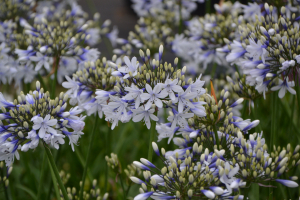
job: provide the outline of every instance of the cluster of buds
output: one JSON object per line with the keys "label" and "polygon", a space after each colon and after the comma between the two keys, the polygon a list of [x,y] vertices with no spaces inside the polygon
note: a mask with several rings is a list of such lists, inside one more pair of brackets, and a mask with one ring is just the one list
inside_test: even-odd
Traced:
{"label": "cluster of buds", "polygon": [[63,170],[62,169],[59,173],[59,175],[64,185],[65,184],[69,181],[69,180],[71,176],[70,173],[67,173]]}
{"label": "cluster of buds", "polygon": [[[94,62],[84,62],[84,70],[79,70],[73,74],[72,80],[70,77],[66,76],[67,81],[62,83],[62,86],[68,89],[67,93],[70,97],[70,103],[73,105],[78,104],[78,106],[86,111],[88,115],[99,112],[97,113],[101,119],[103,114],[101,106],[100,108],[100,102],[95,98],[96,96],[95,92],[99,89],[103,90],[108,91],[112,90],[114,86],[116,81],[116,77],[112,76],[111,73],[113,70],[108,64],[107,59],[103,56],[102,60],[98,59]],[[116,61],[116,56],[113,56],[112,61]]]}
{"label": "cluster of buds", "polygon": [[[207,66],[212,63],[216,63],[219,65],[227,66],[228,64],[226,61],[225,56],[228,51],[226,44],[222,38],[229,38],[232,40],[238,37],[237,25],[241,24],[245,24],[245,21],[238,11],[238,6],[232,6],[229,11],[227,15],[211,14],[206,14],[204,17],[194,18],[187,22],[186,38],[184,34],[176,35],[174,40],[172,43],[172,49],[177,55],[185,60],[187,66],[191,66],[193,65],[198,68],[190,67],[189,71],[192,73],[196,73],[200,71],[203,73]],[[199,68],[200,63],[204,66]]]}
{"label": "cluster of buds", "polygon": [[287,90],[294,95],[296,93],[293,88],[298,80],[298,72],[300,60],[300,48],[298,42],[299,35],[298,32],[299,27],[298,20],[295,13],[291,14],[292,8],[282,6],[278,15],[276,10],[272,5],[270,6],[266,3],[264,7],[266,14],[265,16],[256,17],[256,21],[245,26],[239,26],[240,36],[241,34],[240,40],[231,42],[228,46],[230,51],[226,58],[228,62],[234,63],[241,67],[246,77],[246,84],[254,87],[260,93],[265,93],[270,90],[274,91],[279,90],[278,97],[283,98]]}
{"label": "cluster of buds", "polygon": [[117,168],[119,166],[119,162],[118,157],[116,154],[112,153],[111,152],[111,157],[105,156],[105,160],[107,161],[107,165],[113,169]]}
{"label": "cluster of buds", "polygon": [[141,17],[138,21],[137,25],[135,25],[135,32],[129,32],[128,40],[119,38],[116,40],[116,43],[121,46],[113,51],[116,54],[129,56],[138,54],[138,50],[141,49],[145,50],[150,49],[153,54],[157,53],[157,47],[162,44],[168,47],[173,39],[172,34],[172,26],[166,23],[158,22],[156,18],[148,17],[150,18],[145,18]]}
{"label": "cluster of buds", "polygon": [[[121,174],[122,173],[122,169],[117,155],[113,153],[111,153],[111,157],[107,156],[105,156],[105,160],[106,160],[108,166],[114,170],[117,174]],[[139,175],[141,174],[141,170],[134,165],[135,164],[130,164],[130,166],[129,164],[125,170],[124,168],[124,172],[128,178],[132,176]]]}
{"label": "cluster of buds", "polygon": [[68,111],[66,111],[68,96],[62,92],[59,96],[54,99],[50,99],[49,92],[44,92],[44,88],[40,88],[40,83],[36,82],[36,91],[31,91],[25,95],[22,91],[14,102],[10,102],[6,101],[0,92],[0,105],[2,113],[0,115],[0,136],[1,140],[0,147],[0,155],[1,160],[5,160],[7,167],[13,162],[15,155],[18,160],[19,156],[18,150],[25,151],[36,148],[41,140],[42,143],[47,144],[57,149],[58,149],[60,145],[65,143],[64,138],[69,138],[69,143],[74,151],[74,144],[76,145],[78,140],[83,133],[82,131],[85,124],[83,121],[85,117],[77,116],[83,111],[77,107],[73,107]]}
{"label": "cluster of buds", "polygon": [[32,14],[33,10],[33,9],[36,4],[36,0],[20,0],[16,1],[12,0],[0,0],[0,19],[1,21],[8,20],[12,19],[16,21],[21,17],[25,17],[28,18],[31,12]]}
{"label": "cluster of buds", "polygon": [[163,51],[163,46],[159,47],[159,59],[150,59],[150,50],[146,50],[146,57],[142,49],[140,53],[142,64],[138,62],[136,57],[132,57],[131,62],[128,57],[124,56],[125,65],[118,64],[110,62],[110,65],[113,70],[112,75],[116,77],[116,83],[113,90],[109,91],[98,89],[96,92],[96,98],[100,104],[98,108],[103,108],[106,121],[112,122],[112,130],[118,123],[118,121],[127,122],[131,119],[135,122],[144,120],[149,130],[151,125],[150,119],[154,121],[158,121],[158,117],[154,113],[161,108],[172,108],[174,115],[171,116],[172,128],[177,124],[187,123],[185,119],[194,115],[194,113],[199,116],[205,116],[203,109],[202,102],[198,101],[199,97],[206,92],[202,87],[205,82],[200,80],[201,76],[194,81],[192,79],[186,80],[185,75],[186,68],[174,70],[178,62],[178,58],[175,59],[173,67],[171,63],[163,63],[161,59]]}
{"label": "cluster of buds", "polygon": [[[92,183],[92,187],[89,192],[85,191],[83,191],[83,200],[107,200],[109,195],[110,194],[106,193],[101,197],[100,192],[101,192],[99,188],[99,184],[97,184],[97,180],[95,178]],[[69,199],[72,200],[78,200],[80,199],[78,191],[75,187],[69,188],[71,187],[67,187],[67,191]],[[81,186],[81,181],[80,183],[80,188]],[[61,195],[62,197],[62,194]]]}
{"label": "cluster of buds", "polygon": [[[175,134],[180,135],[187,136],[191,138],[196,138],[197,136],[206,137],[209,142],[210,146],[205,147],[213,151],[215,144],[218,148],[229,149],[225,147],[231,142],[227,140],[229,136],[237,136],[238,132],[246,133],[252,128],[259,124],[259,119],[252,122],[249,119],[245,120],[237,116],[234,116],[233,111],[234,108],[242,103],[243,99],[241,98],[232,103],[230,102],[229,97],[230,93],[228,91],[222,90],[220,94],[219,101],[215,95],[210,95],[206,93],[200,98],[198,103],[202,102],[204,115],[203,116],[195,115],[189,116],[187,120],[188,122],[181,125],[172,127],[172,123],[161,124],[156,126],[156,130],[157,130],[159,134],[158,139],[159,141],[164,138],[169,138],[169,142]],[[173,119],[169,117],[168,120],[170,121]]]}
{"label": "cluster of buds", "polygon": [[[13,169],[13,167],[11,166],[5,169],[4,166],[5,164],[2,160],[0,163],[0,185],[2,185],[2,183],[5,187],[5,189],[8,188],[9,184],[9,176],[11,173]],[[5,171],[6,173],[6,174],[4,173]]]}
{"label": "cluster of buds", "polygon": [[129,164],[125,170],[124,168],[124,171],[128,178],[130,178],[132,176],[138,176],[142,173],[141,172],[140,168],[137,168],[134,164],[130,164],[130,166]]}
{"label": "cluster of buds", "polygon": [[87,20],[88,17],[86,13],[81,10],[80,6],[73,2],[70,6],[64,2],[58,4],[54,3],[43,9],[39,9],[40,12],[36,13],[33,23],[29,22],[22,18],[20,19],[20,23],[24,30],[24,34],[26,37],[26,41],[24,45],[18,47],[15,52],[17,55],[19,61],[26,66],[33,65],[35,69],[30,68],[32,73],[38,73],[42,75],[48,73],[52,74],[57,73],[57,80],[61,83],[65,75],[70,75],[83,66],[85,61],[96,61],[100,53],[97,49],[91,48],[89,46],[95,45],[100,41],[100,37],[108,34],[110,22],[109,20],[105,21],[102,26],[98,26],[100,17],[98,13],[95,14],[93,20]]}
{"label": "cluster of buds", "polygon": [[[257,91],[254,86],[251,86],[246,83],[246,75],[243,75],[241,78],[240,76],[236,71],[235,74],[235,80],[228,76],[226,78],[228,82],[229,82],[234,93],[238,95],[240,97],[245,99],[249,99],[254,100],[261,97],[262,94]],[[265,93],[264,94],[265,96]]]}
{"label": "cluster of buds", "polygon": [[191,12],[192,12],[197,8],[197,4],[195,2],[203,3],[205,1],[203,0],[181,0],[175,1],[171,0],[167,0],[155,1],[157,0],[145,1],[133,0],[133,6],[132,6],[135,12],[141,17],[153,17],[157,19],[155,20],[162,21],[166,21],[170,23],[177,23],[181,20],[186,20],[190,18]]}
{"label": "cluster of buds", "polygon": [[[216,153],[209,153],[208,149],[204,149],[196,143],[194,144],[195,148],[187,148],[166,152],[163,147],[160,152],[157,145],[153,141],[152,145],[156,155],[160,157],[164,165],[162,168],[155,165],[143,158],[139,162],[135,161],[133,164],[137,167],[143,170],[144,181],[136,177],[131,177],[131,180],[135,183],[141,185],[140,194],[135,197],[137,199],[145,199],[149,197],[156,199],[238,199],[243,199],[243,196],[238,194],[238,189],[245,184],[239,179],[233,177],[235,173],[232,166],[228,163],[224,163],[222,155],[225,150],[217,151],[216,149]],[[230,176],[226,176],[231,180],[227,181],[228,185],[223,184],[222,176],[225,176],[225,170],[219,170],[220,166],[225,168],[225,165],[229,165]]]}
{"label": "cluster of buds", "polygon": [[[245,134],[252,128],[256,126],[259,122],[258,119],[252,122],[236,117],[230,112],[225,118],[225,119],[218,122],[213,122],[214,125],[210,125],[206,128],[206,121],[201,124],[201,120],[190,118],[189,123],[190,127],[180,128],[176,134],[182,134],[184,138],[180,137],[174,138],[174,143],[180,148],[173,151],[180,154],[188,150],[192,150],[193,160],[196,162],[200,162],[202,158],[194,155],[201,154],[205,148],[205,150],[207,155],[216,155],[221,159],[218,168],[220,181],[226,186],[228,190],[233,180],[241,180],[244,187],[246,184],[257,183],[263,186],[267,180],[268,181],[278,182],[288,187],[298,187],[298,183],[294,182],[297,178],[296,176],[290,177],[290,180],[282,179],[283,174],[287,174],[290,170],[300,164],[299,155],[300,146],[297,146],[294,151],[292,151],[289,143],[286,148],[274,147],[274,151],[269,150],[262,135],[255,133],[249,135],[249,139],[245,139]],[[163,127],[163,124],[157,127],[160,132]],[[216,138],[220,138],[219,145],[217,144]],[[199,124],[198,128],[195,128],[195,124]],[[165,153],[170,157],[171,153]],[[207,101],[207,105],[212,104]],[[212,122],[214,117],[210,117]],[[218,114],[221,120],[221,114]],[[215,131],[218,135],[214,134]],[[207,112],[211,112],[209,109]],[[163,134],[163,132],[158,133]]]}
{"label": "cluster of buds", "polygon": [[282,179],[280,178],[282,177],[295,167],[297,167],[300,163],[299,157],[299,153],[300,145],[297,146],[294,151],[291,151],[291,147],[289,143],[286,148],[276,147],[274,145],[274,150],[269,149],[269,151],[264,139],[261,134],[254,133],[250,135],[248,140],[240,136],[236,141],[235,139],[235,144],[231,144],[231,149],[230,153],[232,157],[232,162],[237,164],[239,167],[238,174],[237,172],[236,177],[241,179],[245,181],[250,184],[253,183],[257,183],[262,184],[267,181],[275,181],[280,183],[285,186],[293,188],[298,187],[298,183],[294,182],[299,177],[295,176],[290,177],[290,180]]}

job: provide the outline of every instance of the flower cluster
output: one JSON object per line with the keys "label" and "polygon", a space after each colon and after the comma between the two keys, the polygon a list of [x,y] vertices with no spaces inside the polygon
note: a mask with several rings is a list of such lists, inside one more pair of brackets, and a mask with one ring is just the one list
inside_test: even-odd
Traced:
{"label": "flower cluster", "polygon": [[[109,32],[110,21],[106,19],[100,27],[99,24],[100,16],[97,12],[94,16],[93,20],[87,20],[88,16],[75,1],[62,1],[58,3],[49,1],[43,1],[35,3],[32,0],[32,4],[37,8],[29,12],[30,17],[23,16],[9,20],[4,20],[0,22],[0,70],[0,80],[5,84],[14,81],[16,86],[22,86],[22,83],[28,83],[32,82],[37,74],[44,75],[49,73],[51,75],[56,74],[58,82],[62,82],[65,75],[70,75],[83,66],[85,61],[95,61],[98,57],[100,53],[97,49],[90,48],[89,46],[93,46],[99,43],[102,35],[109,38],[113,34]],[[16,5],[23,5],[18,3]],[[12,3],[13,1],[7,1]]]}
{"label": "flower cluster", "polygon": [[[85,191],[83,191],[83,200],[98,200],[102,199],[103,200],[107,200],[110,194],[106,193],[101,197],[100,192],[101,192],[96,180],[95,178],[92,182],[92,187],[89,192]],[[69,188],[71,187],[67,187],[67,190],[69,199],[78,200],[80,199],[78,192],[78,191],[75,187]],[[80,185],[81,187],[81,182]]]}
{"label": "flower cluster", "polygon": [[[62,80],[63,77],[77,70],[83,62],[87,60],[91,61],[95,61],[98,57],[100,53],[95,49],[90,49],[87,45],[89,40],[94,41],[90,43],[97,42],[97,38],[90,38],[97,36],[100,30],[96,31],[96,33],[90,33],[92,27],[94,22],[85,22],[84,14],[78,6],[76,6],[71,10],[61,9],[61,13],[56,11],[54,15],[51,11],[57,8],[51,7],[49,9],[43,9],[43,13],[37,15],[34,20],[34,24],[30,25],[24,18],[19,21],[24,28],[27,35],[27,50],[17,49],[16,52],[19,58],[18,60],[22,62],[30,62],[34,63],[35,71],[37,71],[41,74],[46,73],[42,71],[54,73],[57,69],[58,80]],[[97,20],[97,15],[94,20]]]}
{"label": "flower cluster", "polygon": [[28,18],[32,12],[33,9],[36,4],[36,0],[16,0],[18,1],[10,0],[1,0],[0,3],[0,20],[3,21],[12,19],[16,20],[21,17],[23,17]]}
{"label": "flower cluster", "polygon": [[216,150],[215,153],[211,153],[196,142],[194,143],[193,148],[184,148],[166,152],[163,147],[160,152],[157,145],[153,141],[152,145],[155,152],[162,160],[164,164],[162,168],[154,165],[149,161],[143,158],[140,159],[141,162],[136,161],[132,164],[143,170],[143,174],[145,181],[135,177],[131,177],[131,180],[137,184],[141,185],[140,194],[135,197],[135,199],[146,199],[150,197],[153,199],[205,199],[243,199],[243,196],[238,194],[238,189],[246,184],[240,180],[241,179],[233,178],[236,173],[234,166],[224,161],[222,154],[224,150],[220,151]]}
{"label": "flower cluster", "polygon": [[[151,125],[150,119],[158,122],[158,118],[155,114],[157,109],[164,108],[170,108],[178,114],[173,116],[173,126],[186,122],[185,118],[191,117],[195,114],[199,116],[204,116],[202,102],[199,101],[199,97],[206,92],[202,87],[205,82],[200,80],[201,76],[194,81],[191,79],[185,80],[185,75],[186,68],[176,70],[171,64],[166,62],[163,65],[161,58],[163,51],[163,46],[160,46],[159,51],[159,58],[158,60],[150,58],[150,50],[147,50],[146,57],[142,50],[140,50],[140,54],[143,64],[139,64],[136,57],[134,57],[130,60],[125,55],[124,59],[125,65],[120,65],[110,62],[110,65],[114,70],[111,75],[116,76],[116,84],[111,92],[100,89],[96,91],[96,99],[99,101],[105,115],[105,120],[112,122],[112,130],[118,123],[118,121],[127,122],[131,119],[135,122],[144,120],[149,130]],[[178,64],[178,59],[176,58],[174,62],[175,66]]]}
{"label": "flower cluster", "polygon": [[174,21],[175,18],[178,23],[180,19],[180,17],[185,20],[189,18],[192,11],[193,11],[197,8],[197,4],[195,2],[203,3],[205,1],[203,0],[180,0],[176,1],[168,0],[155,0],[145,1],[133,0],[133,6],[132,6],[134,10],[139,16],[143,17],[147,17],[151,16],[155,17],[159,17],[163,19],[169,19],[173,21]]}
{"label": "flower cluster", "polygon": [[[112,76],[111,73],[113,70],[109,65],[105,57],[103,57],[102,60],[97,59],[96,62],[85,62],[84,66],[85,66],[83,70],[79,70],[74,74],[72,80],[70,77],[66,76],[67,81],[62,83],[62,86],[68,89],[67,93],[70,98],[70,103],[73,105],[78,104],[79,107],[87,112],[88,116],[95,113],[98,113],[99,117],[102,118],[103,114],[101,103],[96,97],[96,90],[101,89],[107,91],[111,91],[114,86],[116,81],[116,77]],[[115,55],[112,60],[115,61],[116,59]]]}
{"label": "flower cluster", "polygon": [[157,47],[162,44],[166,47],[171,45],[170,44],[173,39],[172,27],[175,26],[171,23],[168,23],[168,21],[163,21],[153,17],[149,17],[145,18],[141,17],[135,26],[135,32],[130,32],[127,40],[120,38],[116,39],[116,44],[118,44],[117,48],[115,48],[113,52],[118,55],[124,55],[129,56],[137,54],[139,49],[144,49],[142,50],[150,49],[152,53],[157,53]]}
{"label": "flower cluster", "polygon": [[[245,133],[252,128],[258,125],[259,119],[252,122],[249,120],[244,120],[241,118],[233,115],[233,109],[244,101],[241,98],[230,104],[229,97],[230,93],[228,91],[222,90],[220,94],[219,100],[217,100],[216,96],[212,96],[206,93],[202,97],[198,103],[203,104],[203,116],[195,115],[188,116],[185,122],[178,123],[179,126],[175,125],[177,124],[175,119],[183,120],[177,117],[178,113],[173,111],[174,117],[168,117],[169,123],[161,124],[156,126],[156,129],[159,134],[158,139],[159,141],[164,138],[168,138],[169,142],[174,136],[179,134],[193,138],[197,137],[197,135],[204,135],[207,137],[213,137],[214,139],[212,143],[208,143],[211,145],[209,149],[212,150],[214,149],[214,145],[221,146],[226,149],[223,142],[226,138],[225,135],[237,136],[238,132],[240,131]],[[222,139],[218,141],[220,137]]]}
{"label": "flower cluster", "polygon": [[[228,76],[226,78],[229,83],[230,83],[231,87],[235,94],[236,94],[240,97],[244,98],[245,99],[249,99],[253,100],[262,96],[262,94],[257,91],[254,86],[251,86],[246,83],[246,75],[243,75],[241,78],[240,76],[236,71],[235,74],[235,80]],[[265,96],[265,93],[264,94]]]}
{"label": "flower cluster", "polygon": [[65,143],[64,138],[69,138],[69,142],[74,152],[74,144],[76,145],[78,140],[83,133],[82,131],[85,124],[83,121],[85,117],[77,115],[83,111],[76,107],[72,108],[68,111],[66,111],[68,96],[63,93],[54,99],[50,99],[49,92],[44,92],[44,88],[40,88],[40,83],[36,82],[36,91],[31,91],[25,95],[22,91],[14,102],[10,102],[6,101],[0,92],[0,105],[2,112],[0,115],[0,159],[5,161],[7,166],[11,165],[15,157],[19,159],[18,149],[25,152],[31,149],[35,149],[38,145],[40,141],[53,147],[58,149],[60,145]]}
{"label": "flower cluster", "polygon": [[300,164],[299,155],[300,146],[298,145],[293,152],[289,143],[286,148],[276,147],[274,145],[274,150],[268,148],[262,135],[256,133],[248,135],[249,139],[245,138],[248,131],[258,125],[259,120],[252,121],[243,119],[239,117],[233,116],[232,109],[243,101],[239,99],[229,106],[229,92],[223,90],[219,101],[215,100],[215,95],[204,94],[202,97],[205,103],[204,107],[206,113],[206,117],[193,116],[188,119],[188,124],[182,127],[178,127],[172,128],[172,123],[157,125],[156,128],[159,134],[158,140],[168,136],[172,138],[174,134],[184,136],[182,137],[176,137],[172,140],[180,148],[167,152],[162,148],[160,153],[156,144],[152,143],[154,151],[162,160],[165,165],[163,168],[159,168],[147,160],[142,158],[140,162],[133,162],[136,166],[143,170],[145,182],[133,176],[131,180],[136,183],[141,185],[140,194],[136,198],[143,198],[164,199],[168,198],[181,199],[215,199],[228,199],[232,198],[239,199],[243,199],[243,195],[230,196],[240,188],[248,187],[253,183],[263,186],[268,182],[277,182],[289,187],[299,187],[295,181],[297,177],[293,176],[288,179],[282,177],[292,169]]}
{"label": "flower cluster", "polygon": [[[234,39],[238,37],[237,26],[245,23],[244,17],[240,14],[239,10],[240,4],[233,5],[229,4],[226,8],[231,11],[227,15],[211,14],[207,14],[203,17],[194,18],[186,22],[188,30],[186,31],[187,37],[183,34],[177,34],[172,42],[172,49],[178,56],[183,58],[187,62],[186,65],[189,66],[190,73],[196,73],[199,71],[204,72],[208,64],[212,63],[216,63],[224,66],[228,65],[225,59],[225,52],[229,50],[223,46],[227,47],[225,42],[224,42],[223,38],[229,38]],[[225,9],[222,10],[223,6],[218,9],[221,10],[225,13]],[[203,64],[203,67],[199,68],[199,64]]]}
{"label": "flower cluster", "polygon": [[240,40],[233,40],[228,46],[230,52],[226,58],[228,62],[234,63],[242,68],[243,72],[246,76],[246,84],[254,87],[260,93],[264,94],[270,90],[273,91],[279,90],[278,97],[283,98],[287,90],[294,95],[296,93],[293,88],[295,84],[294,80],[298,82],[298,71],[300,60],[300,50],[298,42],[299,35],[298,32],[299,27],[298,18],[295,13],[291,14],[294,9],[287,7],[281,7],[278,15],[273,6],[269,6],[266,2],[264,6],[265,12],[265,16],[256,17],[256,21],[245,26],[241,25],[239,29],[241,36]]}

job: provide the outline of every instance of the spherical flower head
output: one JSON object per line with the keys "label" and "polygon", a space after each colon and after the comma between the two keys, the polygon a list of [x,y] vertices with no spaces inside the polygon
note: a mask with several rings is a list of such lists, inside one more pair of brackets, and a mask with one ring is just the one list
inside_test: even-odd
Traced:
{"label": "spherical flower head", "polygon": [[[296,94],[296,92],[293,88],[298,80],[297,72],[300,65],[297,61],[297,57],[300,53],[300,49],[297,42],[298,38],[297,31],[295,31],[295,26],[297,19],[295,13],[298,10],[290,4],[282,7],[279,16],[272,5],[270,8],[269,5],[265,4],[266,15],[261,17],[260,19],[256,17],[255,22],[244,25],[238,27],[241,35],[240,40],[228,41],[228,45],[229,53],[226,58],[229,63],[234,63],[241,68],[245,77],[243,81],[246,85],[255,88],[259,94],[263,94],[265,98],[266,92],[279,90],[278,95],[279,98],[283,98],[288,90],[291,94]],[[236,86],[236,90],[239,92],[246,88],[240,89]]]}
{"label": "spherical flower head", "polygon": [[5,100],[1,92],[0,95],[0,104],[2,111],[0,115],[2,122],[0,126],[0,146],[1,160],[5,160],[7,166],[10,165],[15,155],[18,159],[18,150],[27,151],[30,149],[35,149],[38,145],[40,141],[53,147],[58,149],[60,145],[65,143],[65,138],[69,138],[70,144],[74,152],[74,144],[76,145],[78,140],[83,133],[84,122],[83,121],[85,117],[77,116],[83,111],[77,107],[72,108],[68,111],[66,111],[68,96],[62,93],[54,99],[50,99],[49,92],[44,92],[44,88],[40,88],[40,83],[37,82],[35,91],[31,91],[25,95],[22,91],[16,100],[12,103]]}
{"label": "spherical flower head", "polygon": [[[150,59],[150,50],[146,50],[147,60],[146,62],[144,51],[140,50],[141,62],[138,62],[136,57],[130,58],[125,56],[122,61],[117,59],[115,63],[109,62],[112,71],[111,74],[115,79],[115,84],[109,92],[106,88],[96,90],[96,99],[99,107],[104,114],[107,121],[112,122],[112,130],[118,123],[118,121],[127,122],[132,119],[135,122],[144,121],[149,130],[151,126],[151,121],[158,121],[159,119],[156,115],[159,109],[171,108],[177,114],[169,118],[172,122],[172,130],[178,123],[181,127],[187,124],[185,118],[190,118],[195,114],[199,116],[205,116],[203,109],[202,103],[199,99],[206,91],[203,89],[204,81],[200,81],[201,75],[194,81],[185,79],[186,67],[175,70],[178,59],[174,59],[174,66],[170,63],[165,62],[164,65],[162,60]],[[77,90],[77,87],[73,80],[65,86],[72,88],[69,90]],[[85,76],[77,82],[87,80],[89,76],[84,72]],[[160,54],[163,54],[163,47],[160,45],[159,50]]]}
{"label": "spherical flower head", "polygon": [[[134,165],[143,170],[143,174],[145,181],[134,176],[130,177],[131,181],[141,186],[140,190],[141,194],[137,195],[135,199],[144,199],[150,197],[154,199],[158,198],[161,199],[212,199],[216,197],[219,199],[230,199],[239,187],[242,186],[241,181],[239,181],[235,184],[233,190],[228,183],[228,190],[226,187],[227,181],[224,185],[220,180],[223,174],[219,175],[219,167],[225,167],[225,163],[207,149],[203,152],[190,152],[191,148],[180,149],[176,149],[173,151],[164,152],[162,147],[162,152],[157,154],[162,159],[163,167],[156,166],[145,159],[141,159],[142,163],[135,161]],[[228,177],[232,178],[231,183],[238,179],[232,177],[237,173],[233,171]],[[227,163],[229,169],[234,168]],[[196,188],[201,188],[201,190],[194,189]],[[225,153],[225,150],[219,151]]]}

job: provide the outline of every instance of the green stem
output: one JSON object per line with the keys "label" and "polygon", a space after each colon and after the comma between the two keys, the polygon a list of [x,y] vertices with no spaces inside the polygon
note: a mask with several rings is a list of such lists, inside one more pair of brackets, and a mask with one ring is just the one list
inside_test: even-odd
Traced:
{"label": "green stem", "polygon": [[119,177],[122,189],[124,198],[124,200],[126,199],[126,193],[124,187],[123,181],[121,175],[121,173]]}
{"label": "green stem", "polygon": [[[60,195],[56,180],[55,175],[53,170],[49,159],[48,158],[48,162],[52,178],[53,185],[55,190],[56,198],[59,199],[60,199]],[[42,185],[41,183],[40,185]]]}
{"label": "green stem", "polygon": [[[270,139],[269,144],[270,142],[270,149],[269,147],[270,152],[271,152],[276,141],[277,133],[276,120],[278,116],[277,117],[278,103],[278,97],[279,99],[277,92],[273,92],[271,95],[272,114],[271,119],[271,130]],[[273,189],[271,186],[269,189],[269,200],[273,200]]]}
{"label": "green stem", "polygon": [[[5,199],[8,200],[10,199],[7,191],[8,189],[7,187],[6,189],[5,183],[6,182],[2,180],[3,189],[4,191]],[[1,173],[1,177],[4,178],[4,173],[3,172],[4,168],[2,168],[0,169]]]}
{"label": "green stem", "polygon": [[128,194],[131,187],[132,181],[130,181],[129,186],[127,187],[126,194],[126,198]]}
{"label": "green stem", "polygon": [[152,143],[154,140],[154,138],[156,130],[155,131],[156,126],[156,122],[152,120],[151,123],[151,128],[149,142],[148,157],[148,159],[151,163],[152,161],[153,150],[152,147]]}
{"label": "green stem", "polygon": [[300,77],[298,74],[296,77],[295,75],[295,81],[294,79],[295,83],[295,87],[297,99],[298,107],[299,114],[300,112],[300,85],[299,81]]}
{"label": "green stem", "polygon": [[182,11],[182,1],[180,0],[179,3],[179,25],[178,34],[181,34],[183,30],[183,26]]}
{"label": "green stem", "polygon": [[56,60],[54,67],[55,68],[54,77],[54,78],[52,82],[52,86],[51,90],[52,88],[50,95],[53,100],[55,97],[56,86],[57,78],[57,72],[60,59],[60,56],[58,56],[58,58],[57,56],[55,60]]}
{"label": "green stem", "polygon": [[[53,182],[51,179],[50,182],[48,190],[47,189],[48,192],[46,196],[47,197],[46,200],[49,200],[51,196],[52,186]],[[58,160],[58,156],[62,148],[62,147],[57,150],[59,151],[55,151],[53,154],[54,160],[55,158],[55,162],[56,164]]]}
{"label": "green stem", "polygon": [[213,125],[213,129],[216,141],[217,147],[218,150],[220,147],[220,143],[217,131],[217,129],[216,125]]}
{"label": "green stem", "polygon": [[[249,199],[257,199],[261,198],[258,196],[260,196],[259,189],[259,185],[254,183],[255,184],[251,184],[250,189],[249,195]],[[257,118],[257,114],[259,109],[258,100],[257,98],[254,102],[254,107],[252,111],[253,118],[254,118],[253,120],[259,119]],[[259,122],[258,126],[255,127],[255,130],[258,134],[262,129],[260,123]]]}
{"label": "green stem", "polygon": [[42,88],[44,88],[45,91],[47,88],[42,76],[38,73],[38,80],[40,81]]}
{"label": "green stem", "polygon": [[64,186],[61,179],[57,168],[53,157],[51,152],[48,146],[44,143],[44,145],[46,152],[47,155],[51,166],[54,172],[55,177],[53,177],[52,178],[54,183],[54,178],[56,178],[57,181],[62,192],[64,199],[65,200],[69,200],[68,195]]}
{"label": "green stem", "polygon": [[[111,127],[108,127],[108,128],[106,136],[106,155],[109,155],[110,153],[110,139],[111,131]],[[109,169],[108,165],[106,165],[105,172],[105,188],[104,186],[105,192],[107,192],[108,180],[108,174],[109,170],[107,169]]]}
{"label": "green stem", "polygon": [[89,144],[87,156],[82,178],[82,184],[80,190],[80,195],[79,193],[80,200],[84,199],[83,198],[83,194],[85,182],[89,160],[91,154],[92,144],[94,140],[94,136],[96,131],[97,123],[98,125],[98,120],[99,118],[97,114],[96,113],[94,124],[93,130],[91,134]]}
{"label": "green stem", "polygon": [[42,167],[41,172],[39,185],[38,190],[37,196],[37,200],[41,199],[42,189],[43,191],[44,186],[43,182],[45,181],[43,180],[45,176],[46,166],[46,156],[47,158],[46,150],[43,155]]}
{"label": "green stem", "polygon": [[[84,168],[85,164],[84,160],[79,150],[79,148],[75,147],[75,153],[79,160],[83,168]],[[89,178],[91,181],[93,179],[91,174],[89,169],[87,172],[88,179]]]}
{"label": "green stem", "polygon": [[206,0],[205,4],[205,8],[206,10],[205,14],[207,14],[211,13],[211,7],[210,0]]}

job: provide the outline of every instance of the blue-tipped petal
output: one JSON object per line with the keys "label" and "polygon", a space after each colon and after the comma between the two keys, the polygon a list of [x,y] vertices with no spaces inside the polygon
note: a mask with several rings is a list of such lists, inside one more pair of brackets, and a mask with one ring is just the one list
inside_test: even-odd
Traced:
{"label": "blue-tipped petal", "polygon": [[146,192],[148,193],[143,193],[138,195],[133,199],[135,200],[145,200],[151,196],[154,192]]}
{"label": "blue-tipped petal", "polygon": [[283,185],[287,187],[294,188],[299,186],[298,183],[294,182],[295,181],[280,179],[276,179],[275,181],[282,184]]}
{"label": "blue-tipped petal", "polygon": [[143,164],[152,168],[156,168],[156,166],[148,160],[143,158],[140,159],[140,160]]}

